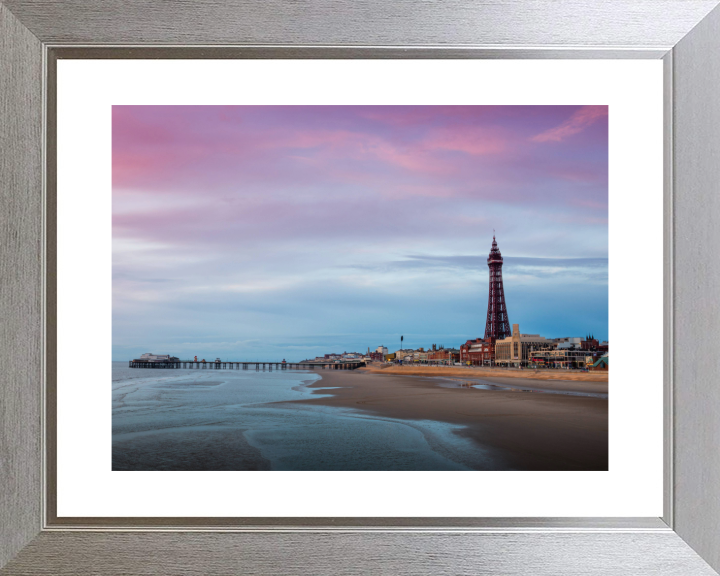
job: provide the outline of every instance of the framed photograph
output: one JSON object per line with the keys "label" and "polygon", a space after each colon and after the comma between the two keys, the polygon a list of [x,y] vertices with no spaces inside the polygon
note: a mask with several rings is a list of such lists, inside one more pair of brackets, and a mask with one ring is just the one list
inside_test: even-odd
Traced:
{"label": "framed photograph", "polygon": [[483,2],[451,7],[378,4],[296,12],[286,5],[202,5],[178,10],[162,3],[42,4],[16,0],[0,2],[0,59],[3,309],[0,470],[0,565],[4,573],[429,573],[546,574],[715,574],[720,569],[717,436],[720,429],[714,350],[717,227],[713,226],[720,142],[720,9],[715,1],[612,4]]}

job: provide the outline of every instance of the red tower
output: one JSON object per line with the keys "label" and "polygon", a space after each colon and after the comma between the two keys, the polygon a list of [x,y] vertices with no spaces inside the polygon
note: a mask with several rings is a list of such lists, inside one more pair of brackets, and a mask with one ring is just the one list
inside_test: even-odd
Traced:
{"label": "red tower", "polygon": [[489,267],[489,293],[488,308],[485,334],[485,338],[491,338],[495,340],[502,339],[511,335],[505,302],[502,275],[502,270],[503,260],[494,236],[492,246],[487,262]]}

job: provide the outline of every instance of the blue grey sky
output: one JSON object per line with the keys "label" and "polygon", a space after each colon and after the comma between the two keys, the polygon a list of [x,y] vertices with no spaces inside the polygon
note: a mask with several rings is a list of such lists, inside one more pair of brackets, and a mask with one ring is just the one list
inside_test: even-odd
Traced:
{"label": "blue grey sky", "polygon": [[325,353],[399,347],[401,334],[407,347],[458,346],[467,339],[483,336],[487,306],[488,270],[486,262],[494,230],[505,261],[503,272],[509,319],[524,331],[549,337],[594,335],[607,340],[608,314],[607,108],[594,106],[464,107],[237,107],[115,106],[113,110],[113,360],[127,360],[145,352],[211,359],[295,361]]}

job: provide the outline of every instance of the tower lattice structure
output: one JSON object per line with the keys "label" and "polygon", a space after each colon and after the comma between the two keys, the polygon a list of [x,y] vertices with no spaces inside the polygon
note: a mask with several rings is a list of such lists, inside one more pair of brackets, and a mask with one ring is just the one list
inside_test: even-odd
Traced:
{"label": "tower lattice structure", "polygon": [[493,237],[492,247],[487,261],[489,269],[489,293],[487,317],[485,332],[485,338],[501,339],[511,336],[510,328],[505,301],[502,274],[503,259],[494,236]]}

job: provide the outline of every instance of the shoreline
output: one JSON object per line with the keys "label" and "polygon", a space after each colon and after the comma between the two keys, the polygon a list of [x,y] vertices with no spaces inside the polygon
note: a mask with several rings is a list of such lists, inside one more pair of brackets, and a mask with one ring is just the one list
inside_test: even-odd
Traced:
{"label": "shoreline", "polygon": [[[388,369],[316,372],[322,378],[307,386],[323,397],[291,401],[297,403],[348,408],[385,418],[409,421],[428,420],[461,426],[460,436],[470,439],[481,449],[491,452],[504,465],[498,470],[608,470],[608,399],[571,395],[562,393],[583,391],[607,395],[608,382],[528,378],[524,370],[513,376],[480,375],[480,370],[458,369],[468,382],[477,379],[513,389],[503,390],[484,390],[467,386],[441,387],[442,375],[449,384],[461,379],[449,369],[430,367],[430,374],[421,368],[409,367],[399,372]],[[412,373],[418,370],[423,370],[425,374]],[[542,391],[554,391],[560,393],[549,394]],[[439,379],[437,370],[444,371]]]}
{"label": "shoreline", "polygon": [[608,372],[595,371],[591,372],[583,372],[552,369],[516,369],[481,367],[437,366],[397,366],[385,364],[374,363],[357,370],[372,373],[413,375],[418,376],[461,376],[469,378],[518,378],[538,380],[550,380],[588,382],[608,382]]}

